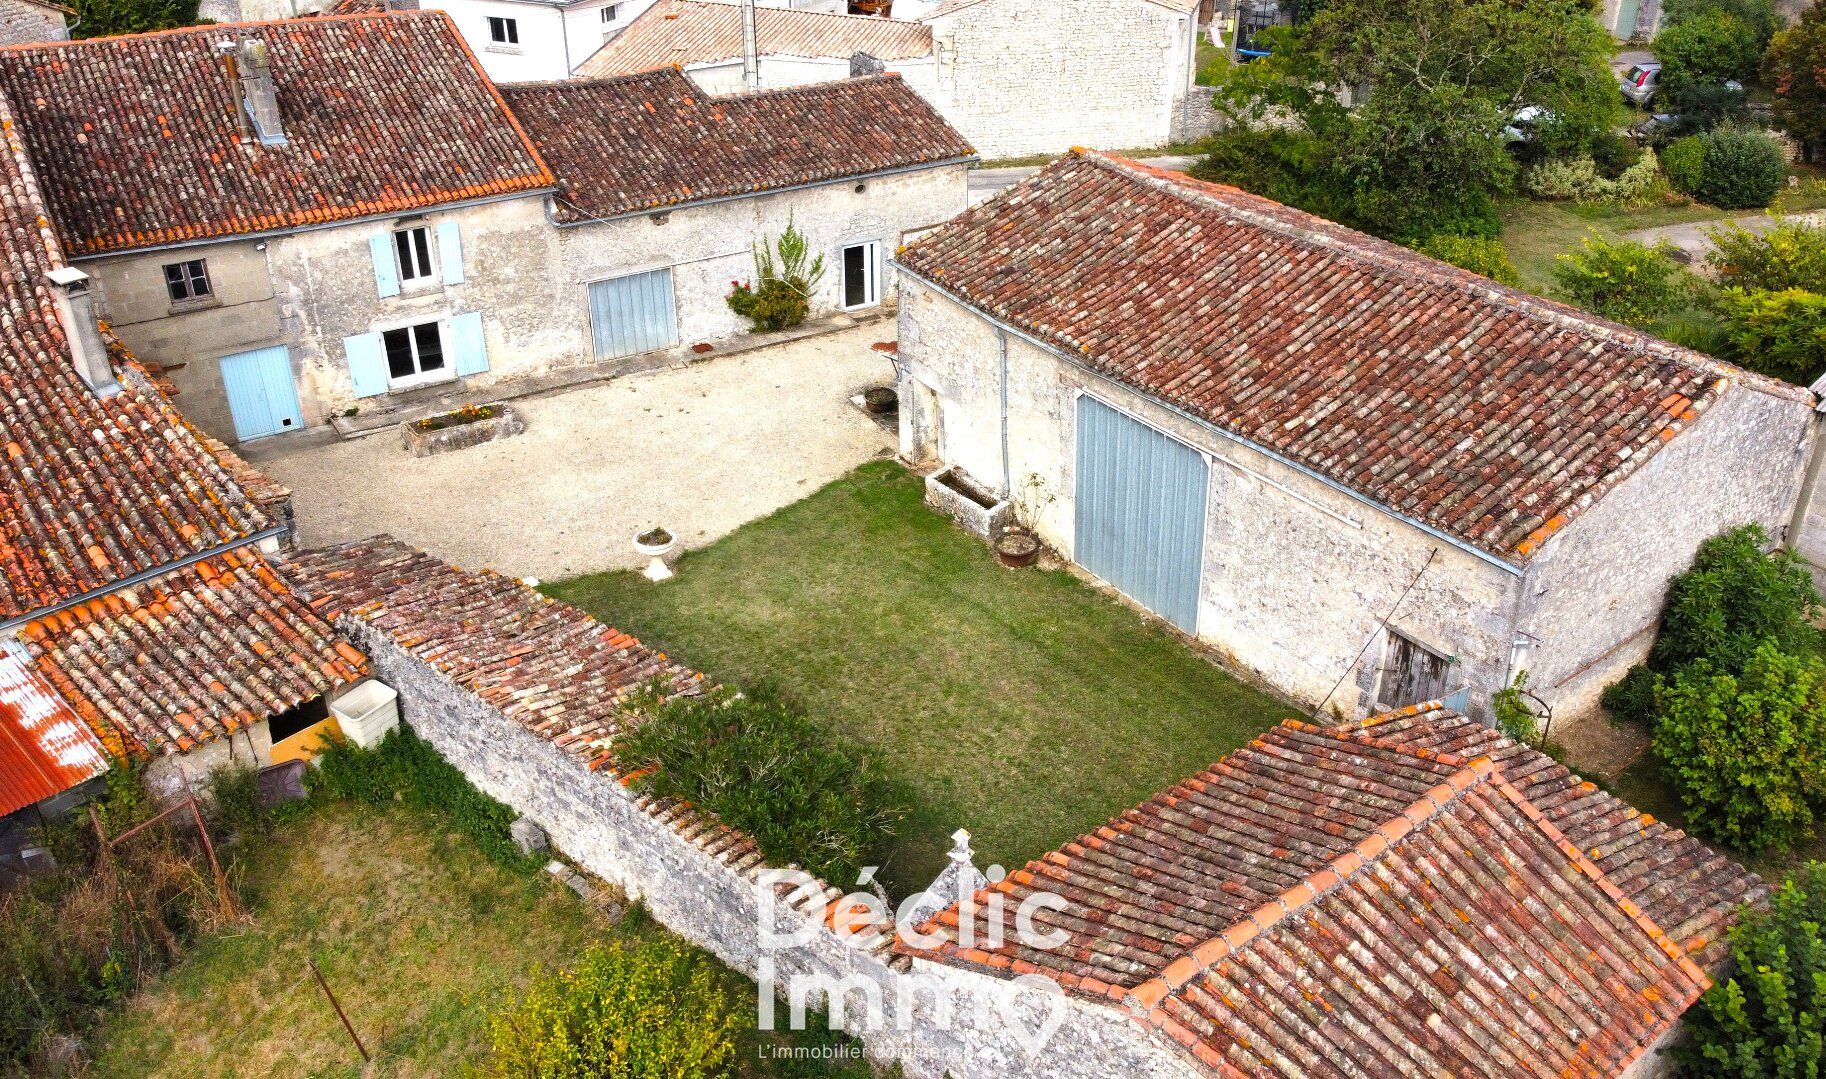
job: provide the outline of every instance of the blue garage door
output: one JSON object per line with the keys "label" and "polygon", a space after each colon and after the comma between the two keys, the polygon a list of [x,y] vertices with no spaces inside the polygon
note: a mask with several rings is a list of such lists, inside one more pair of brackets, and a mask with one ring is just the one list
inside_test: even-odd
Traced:
{"label": "blue garage door", "polygon": [[612,359],[670,347],[678,341],[671,269],[667,268],[591,283],[589,293],[595,355],[597,359]]}
{"label": "blue garage door", "polygon": [[301,412],[295,390],[288,347],[274,346],[225,356],[220,359],[220,368],[238,440],[246,441],[302,427]]}
{"label": "blue garage door", "polygon": [[1196,632],[1208,486],[1208,464],[1198,451],[1088,396],[1080,396],[1077,411],[1075,550],[1078,563],[1140,604],[1188,632]]}

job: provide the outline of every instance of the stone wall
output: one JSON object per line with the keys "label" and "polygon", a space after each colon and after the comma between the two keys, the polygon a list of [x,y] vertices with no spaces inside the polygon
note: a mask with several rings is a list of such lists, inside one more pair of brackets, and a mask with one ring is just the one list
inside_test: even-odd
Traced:
{"label": "stone wall", "polygon": [[1471,710],[1481,716],[1507,676],[1519,571],[1506,570],[1159,405],[1159,403],[1013,335],[1008,335],[1008,463],[1002,462],[998,330],[971,310],[920,283],[904,281],[899,340],[903,375],[904,451],[910,458],[934,457],[1012,495],[1018,518],[1034,527],[1046,544],[1069,556],[1073,551],[1076,401],[1086,392],[1204,452],[1211,461],[1198,637],[1304,704],[1355,716],[1373,712],[1386,641],[1377,626],[1393,610],[1392,628],[1453,661],[1452,686],[1471,685]]}
{"label": "stone wall", "polygon": [[186,753],[159,756],[146,766],[143,777],[144,787],[157,798],[168,801],[204,791],[213,772],[229,766],[257,769],[271,764],[272,741],[267,719],[235,732],[232,736],[214,739]]}
{"label": "stone wall", "polygon": [[0,0],[0,45],[68,40],[69,33],[64,12],[56,8],[23,0]]}
{"label": "stone wall", "polygon": [[[654,803],[521,727],[407,652],[356,616],[343,615],[336,628],[370,656],[375,676],[398,691],[402,718],[478,787],[538,823],[563,854],[642,901],[661,924],[752,978],[762,969],[761,906],[755,882],[768,867],[742,838],[682,807]],[[1197,1079],[1199,1072],[1158,1034],[1115,1008],[1055,996],[1066,1017],[1037,1055],[1011,1031],[1010,1014],[1037,1028],[1033,991],[957,968],[893,959],[887,938],[851,944],[820,924],[814,928],[803,911],[779,904],[773,917],[776,931],[811,930],[808,945],[772,953],[776,978],[811,973],[845,982],[849,1007],[856,1009],[871,985],[888,1001],[907,1001],[906,1020],[875,1031],[861,1028],[855,1011],[845,1013],[872,1058],[901,1062],[909,1079],[1052,1079],[1060,1075],[1121,1075],[1149,1079]]]}
{"label": "stone wall", "polygon": [[909,80],[987,158],[1060,153],[1076,145],[1111,151],[1160,146],[1170,139],[1176,106],[1191,86],[1193,26],[1191,16],[1145,0],[1087,0],[1072,4],[1037,4],[1022,0],[984,0],[932,18],[937,64],[931,85]]}
{"label": "stone wall", "polygon": [[[1812,447],[1815,416],[1807,402],[1766,392],[1741,381],[1730,387],[1687,429],[1545,543],[1530,560],[1517,627],[1531,654],[1518,663],[1530,671],[1530,686],[1554,705],[1556,721],[1590,714],[1603,688],[1644,657],[1652,642],[1669,578],[1687,568],[1699,544],[1712,535],[1747,522],[1761,522],[1776,542],[1783,541]],[[1820,542],[1817,536],[1807,540],[1808,550]]]}

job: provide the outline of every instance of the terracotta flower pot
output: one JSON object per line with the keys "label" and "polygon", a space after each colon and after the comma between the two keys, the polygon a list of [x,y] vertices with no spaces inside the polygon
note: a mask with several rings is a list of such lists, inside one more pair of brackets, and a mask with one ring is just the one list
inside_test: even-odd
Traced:
{"label": "terracotta flower pot", "polygon": [[864,392],[863,396],[865,409],[872,414],[883,414],[898,410],[899,401],[897,391],[891,387],[875,387]]}
{"label": "terracotta flower pot", "polygon": [[1029,533],[1010,531],[1003,534],[995,543],[996,556],[1002,565],[1012,568],[1031,566],[1038,558],[1040,547],[1038,540]]}

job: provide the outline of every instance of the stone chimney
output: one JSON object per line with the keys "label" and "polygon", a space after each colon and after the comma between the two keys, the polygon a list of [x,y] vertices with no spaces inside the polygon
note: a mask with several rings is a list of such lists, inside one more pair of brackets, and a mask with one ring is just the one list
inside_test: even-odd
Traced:
{"label": "stone chimney", "polygon": [[76,371],[86,385],[99,397],[108,397],[119,393],[121,388],[112,369],[108,348],[100,333],[90,276],[78,269],[67,266],[50,271],[46,276],[52,287],[59,318],[69,345]]}
{"label": "stone chimney", "polygon": [[286,140],[279,111],[267,43],[260,38],[247,36],[236,40],[223,39],[217,43],[217,49],[224,55],[237,107],[236,120],[244,138],[253,138],[267,146],[284,145]]}

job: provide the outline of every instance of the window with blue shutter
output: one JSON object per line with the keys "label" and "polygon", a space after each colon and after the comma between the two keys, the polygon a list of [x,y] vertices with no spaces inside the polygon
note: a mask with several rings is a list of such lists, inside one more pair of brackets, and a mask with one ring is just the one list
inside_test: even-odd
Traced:
{"label": "window with blue shutter", "polygon": [[394,250],[392,233],[385,233],[370,239],[371,256],[379,297],[386,298],[398,296],[400,292],[400,284]]}
{"label": "window with blue shutter", "polygon": [[376,332],[344,338],[345,356],[350,372],[356,398],[384,395],[389,389],[389,371],[381,335]]}
{"label": "window with blue shutter", "polygon": [[488,371],[487,349],[483,329],[482,316],[478,311],[453,316],[450,321],[450,333],[455,360],[455,370],[458,377],[479,374]]}
{"label": "window with blue shutter", "polygon": [[447,285],[461,284],[464,280],[463,253],[458,223],[454,221],[443,221],[437,227],[438,244],[443,274],[443,283]]}

